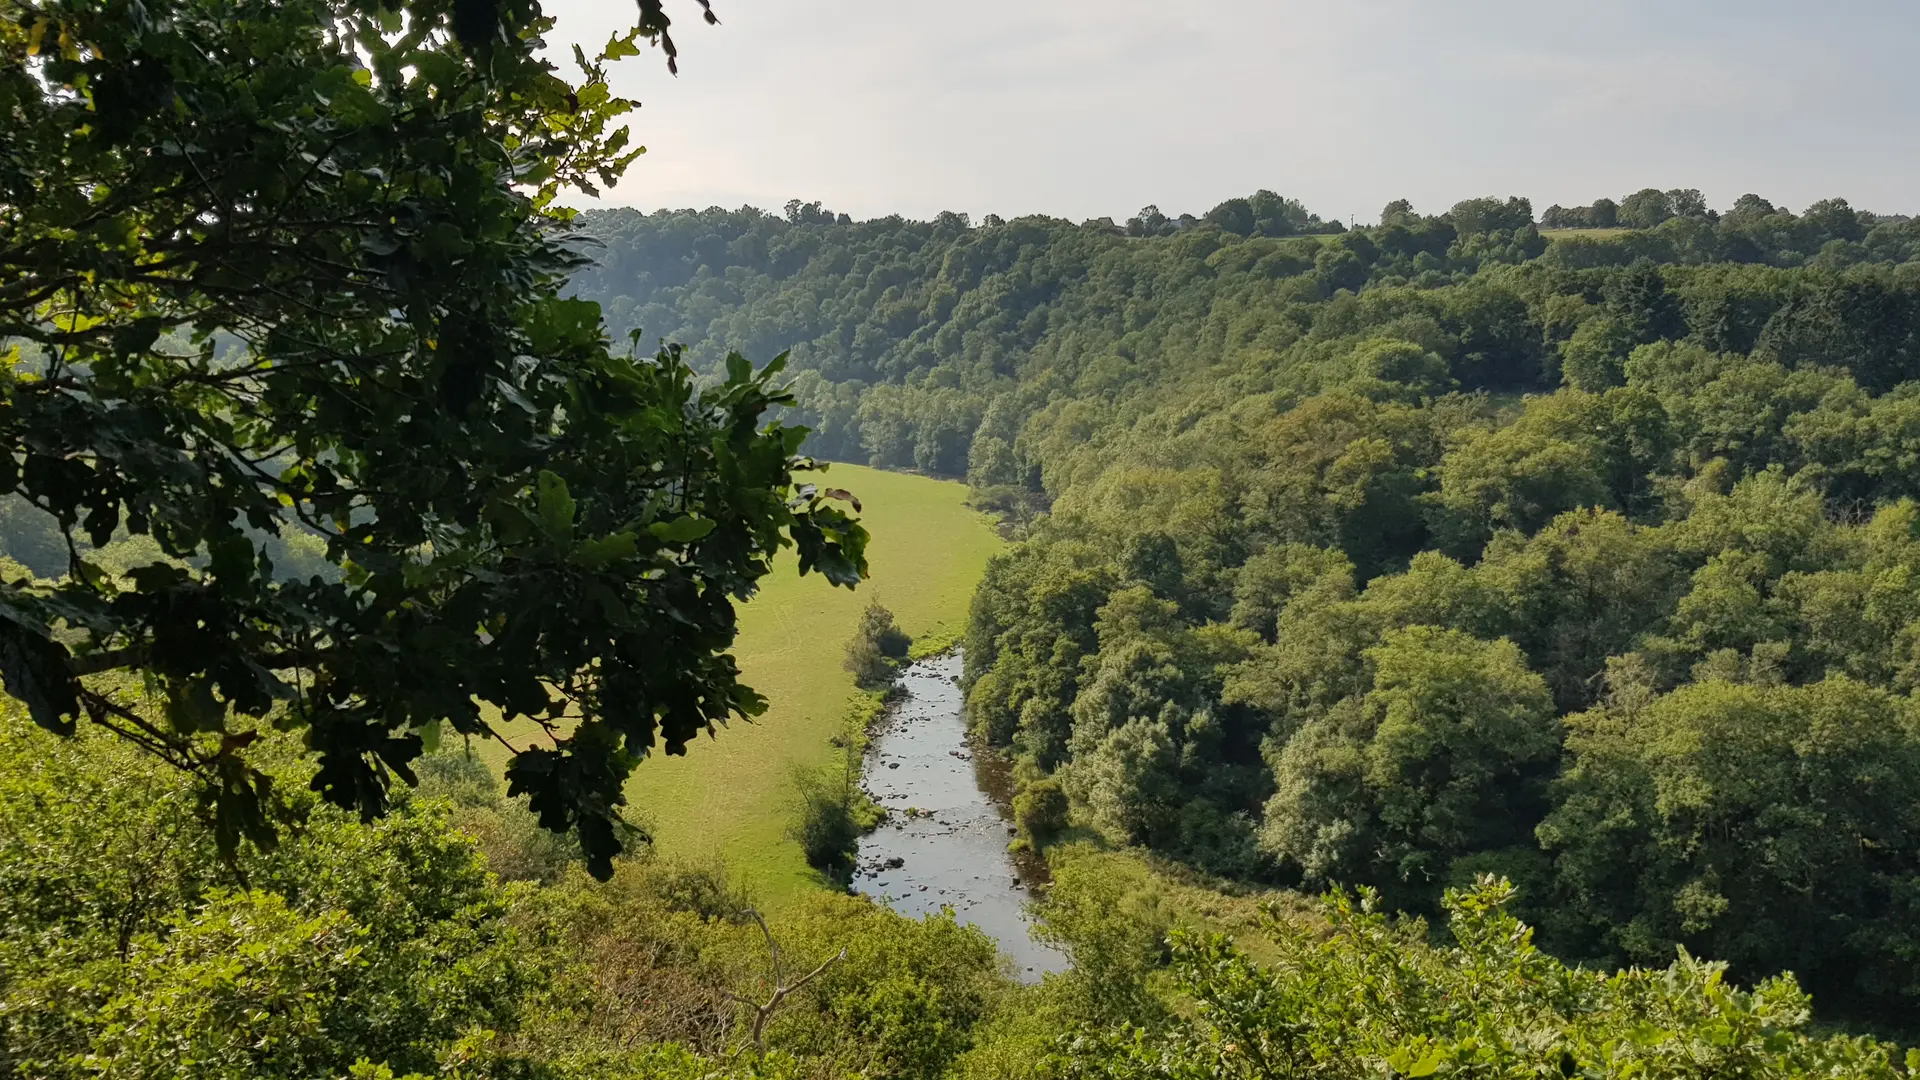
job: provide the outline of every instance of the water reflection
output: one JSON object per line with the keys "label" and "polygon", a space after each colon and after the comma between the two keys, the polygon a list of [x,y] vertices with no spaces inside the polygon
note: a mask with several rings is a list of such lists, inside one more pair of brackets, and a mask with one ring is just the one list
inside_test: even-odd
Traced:
{"label": "water reflection", "polygon": [[996,940],[1027,982],[1067,967],[1065,955],[1033,938],[1024,905],[1033,884],[1045,884],[1044,863],[1032,858],[1017,861],[1005,850],[1014,833],[1003,809],[1010,782],[1004,763],[985,754],[978,763],[967,738],[959,680],[962,665],[958,652],[908,666],[900,682],[906,693],[871,748],[866,765],[866,787],[875,800],[890,811],[888,821],[863,841],[853,888],[915,918],[952,906],[960,922],[976,926]]}

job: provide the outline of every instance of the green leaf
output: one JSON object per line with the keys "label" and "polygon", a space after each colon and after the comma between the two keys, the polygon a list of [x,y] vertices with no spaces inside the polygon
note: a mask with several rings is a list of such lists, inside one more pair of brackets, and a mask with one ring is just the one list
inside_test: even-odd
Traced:
{"label": "green leaf", "polygon": [[630,33],[624,36],[612,36],[602,51],[600,59],[605,60],[618,60],[634,56],[640,55],[640,50],[635,43],[636,34]]}
{"label": "green leaf", "polygon": [[538,479],[537,504],[542,525],[550,537],[562,540],[570,539],[577,507],[566,482],[563,478],[549,470],[542,470]]}
{"label": "green leaf", "polygon": [[166,711],[169,722],[175,730],[184,733],[220,730],[224,723],[227,708],[215,697],[211,678],[197,678],[190,681],[184,689],[175,686],[167,698]]}
{"label": "green leaf", "polygon": [[1438,1070],[1442,1062],[1442,1052],[1440,1048],[1434,1048],[1424,1057],[1419,1060],[1408,1065],[1405,1071],[1406,1076],[1412,1078],[1418,1078],[1432,1075]]}
{"label": "green leaf", "polygon": [[163,320],[150,316],[139,318],[115,330],[113,335],[114,349],[123,354],[136,354],[145,352],[151,348],[157,340],[164,326]]}
{"label": "green leaf", "polygon": [[742,384],[748,382],[752,376],[752,365],[741,354],[734,352],[727,356],[725,364],[729,384]]}
{"label": "green leaf", "polygon": [[637,534],[631,531],[621,532],[582,542],[575,551],[575,561],[592,568],[600,568],[619,560],[633,556],[637,550]]}
{"label": "green leaf", "polygon": [[686,543],[702,538],[712,531],[716,524],[713,520],[694,516],[684,516],[669,522],[654,522],[648,526],[649,532],[662,541],[676,543]]}
{"label": "green leaf", "polygon": [[[533,305],[527,327],[533,352],[544,355],[591,347],[600,340],[602,331],[600,306],[596,302],[570,298],[548,298]],[[536,183],[545,177],[522,177],[523,182]]]}
{"label": "green leaf", "polygon": [[456,257],[468,255],[474,250],[474,245],[467,240],[460,227],[450,222],[436,222],[425,230],[423,238],[424,251],[429,255],[436,257],[452,256]]}

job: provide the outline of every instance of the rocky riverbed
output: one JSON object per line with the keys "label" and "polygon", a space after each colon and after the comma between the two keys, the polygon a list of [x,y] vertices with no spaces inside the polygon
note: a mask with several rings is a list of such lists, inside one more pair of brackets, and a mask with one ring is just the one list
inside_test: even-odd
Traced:
{"label": "rocky riverbed", "polygon": [[853,888],[915,918],[951,906],[960,922],[976,926],[994,938],[1022,978],[1030,981],[1068,966],[1064,954],[1033,938],[1025,904],[1035,887],[1044,885],[1044,865],[1037,860],[1017,860],[1006,851],[1014,832],[1005,808],[1007,780],[1001,763],[984,754],[979,761],[968,741],[959,681],[962,662],[957,652],[909,665],[899,681],[904,692],[873,741],[866,763],[865,784],[871,796],[889,812],[887,820],[861,844]]}

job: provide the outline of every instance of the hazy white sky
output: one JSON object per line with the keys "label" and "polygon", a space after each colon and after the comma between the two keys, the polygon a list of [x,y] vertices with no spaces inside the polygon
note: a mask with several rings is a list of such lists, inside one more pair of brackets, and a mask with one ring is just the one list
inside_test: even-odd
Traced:
{"label": "hazy white sky", "polygon": [[[1302,200],[1322,216],[1372,220],[1386,201],[1403,196],[1428,213],[1472,195],[1528,195],[1538,210],[1651,187],[1700,187],[1717,208],[1750,190],[1794,208],[1837,194],[1868,210],[1920,213],[1920,5],[1910,0],[1637,0],[1609,3],[1550,0],[969,0],[713,0],[722,26],[701,25],[693,0],[668,0],[682,56],[677,79],[653,53],[624,63],[616,89],[644,102],[632,126],[649,151],[603,203],[642,207],[779,206],[795,196],[861,217],[943,211],[1123,218],[1149,202],[1169,213],[1201,213],[1223,199],[1265,187]],[[631,8],[627,0],[548,0],[564,39],[600,43]]]}

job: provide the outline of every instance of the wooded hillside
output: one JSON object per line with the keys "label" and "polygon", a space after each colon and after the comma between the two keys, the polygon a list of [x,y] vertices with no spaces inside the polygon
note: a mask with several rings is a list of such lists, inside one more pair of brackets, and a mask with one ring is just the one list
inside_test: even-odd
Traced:
{"label": "wooded hillside", "polygon": [[974,723],[1018,756],[1026,783],[1063,786],[1080,825],[1230,878],[1309,887],[1368,883],[1402,910],[1434,914],[1443,889],[1490,870],[1510,876],[1549,950],[1582,962],[1666,964],[1677,946],[1729,961],[1740,978],[1794,970],[1832,1015],[1889,1020],[1910,1008],[1920,977],[1912,931],[1920,889],[1920,744],[1911,694],[1920,674],[1920,272],[1911,261],[1920,227],[1828,200],[1794,215],[1752,195],[1717,214],[1693,193],[1646,191],[1620,201],[1646,229],[1541,236],[1526,199],[1473,200],[1431,217],[1396,202],[1375,227],[1342,231],[1267,193],[1172,221],[1150,208],[1130,222],[849,220],[794,202],[784,217],[746,210],[591,216],[600,267],[575,280],[615,318],[691,344],[696,357],[794,346],[799,402],[821,453],[968,476],[977,500],[1016,521],[1025,541],[993,565],[976,599],[968,659]]}

